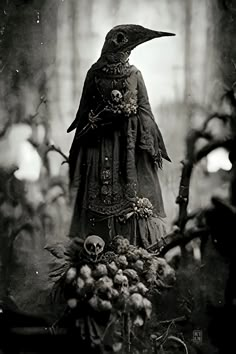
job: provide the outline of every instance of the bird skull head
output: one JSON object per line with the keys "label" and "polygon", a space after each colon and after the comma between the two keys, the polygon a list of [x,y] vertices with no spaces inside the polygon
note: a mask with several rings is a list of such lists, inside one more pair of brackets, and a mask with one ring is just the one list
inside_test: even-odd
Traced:
{"label": "bird skull head", "polygon": [[105,245],[105,243],[102,238],[96,235],[93,235],[89,236],[85,239],[84,246],[85,251],[91,256],[97,257],[103,250]]}
{"label": "bird skull head", "polygon": [[111,95],[112,101],[116,104],[117,104],[121,101],[122,97],[122,95],[120,91],[116,90],[112,90]]}

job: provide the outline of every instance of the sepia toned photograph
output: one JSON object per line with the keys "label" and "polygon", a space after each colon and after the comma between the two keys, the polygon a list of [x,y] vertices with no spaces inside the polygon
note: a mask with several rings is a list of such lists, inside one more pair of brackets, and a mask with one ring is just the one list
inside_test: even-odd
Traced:
{"label": "sepia toned photograph", "polygon": [[0,0],[0,354],[215,354],[234,353],[236,329],[236,109],[236,0]]}

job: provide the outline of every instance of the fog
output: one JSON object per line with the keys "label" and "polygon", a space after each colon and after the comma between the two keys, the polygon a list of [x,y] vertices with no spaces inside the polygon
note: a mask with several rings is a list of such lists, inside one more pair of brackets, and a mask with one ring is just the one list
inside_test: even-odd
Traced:
{"label": "fog", "polygon": [[[165,162],[160,175],[165,207],[167,215],[166,222],[169,229],[177,213],[176,199],[178,192],[183,157],[185,153],[185,138],[190,128],[200,126],[210,111],[215,110],[225,88],[233,83],[235,75],[226,76],[234,70],[228,53],[232,45],[233,31],[231,27],[231,42],[221,28],[230,29],[230,13],[226,11],[220,1],[203,0],[71,0],[29,1],[18,0],[0,2],[1,18],[0,99],[0,166],[3,172],[1,191],[2,195],[10,200],[1,206],[3,217],[11,215],[17,226],[26,213],[28,218],[32,218],[27,213],[34,211],[33,223],[41,226],[31,236],[20,234],[15,246],[14,262],[18,265],[18,279],[24,279],[30,263],[32,270],[32,277],[26,280],[26,285],[33,281],[39,286],[44,277],[35,279],[35,271],[46,273],[45,267],[42,263],[45,243],[65,239],[67,235],[70,221],[71,206],[67,199],[68,187],[68,164],[61,164],[65,160],[62,155],[54,151],[48,153],[47,149],[52,143],[67,156],[74,134],[67,134],[66,130],[73,120],[79,105],[84,79],[89,68],[99,57],[106,33],[115,25],[129,23],[139,24],[151,29],[175,33],[176,37],[165,37],[153,40],[141,45],[132,52],[130,62],[141,70],[146,84],[153,112],[164,138],[172,163]],[[194,209],[209,203],[211,195],[217,191],[226,193],[227,184],[222,184],[221,176],[214,172],[221,168],[230,169],[227,153],[220,151],[218,155],[211,156],[200,165],[196,171],[191,185],[190,208]],[[13,169],[17,188],[11,185],[10,198],[7,193],[5,173]],[[23,284],[17,279],[18,284],[13,286],[16,295],[25,307],[25,302],[20,297],[21,291],[25,291]],[[6,235],[5,242],[10,233],[5,223],[2,241]],[[19,188],[18,182],[23,184],[23,192],[16,193]],[[29,264],[25,264],[25,252],[28,256]],[[216,161],[220,159],[221,163],[217,168]]]}

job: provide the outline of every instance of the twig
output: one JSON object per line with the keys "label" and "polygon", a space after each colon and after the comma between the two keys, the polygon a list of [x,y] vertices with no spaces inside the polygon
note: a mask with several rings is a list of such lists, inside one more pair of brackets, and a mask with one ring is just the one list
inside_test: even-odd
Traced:
{"label": "twig", "polygon": [[6,121],[6,123],[0,132],[0,138],[4,137],[10,127],[12,123],[10,119]]}
{"label": "twig", "polygon": [[203,212],[201,209],[199,209],[188,213],[186,216],[185,220],[183,222],[184,228],[186,225],[186,224],[191,220],[200,218],[198,217],[201,216]]}
{"label": "twig", "polygon": [[218,148],[221,147],[228,149],[230,149],[230,148],[232,144],[232,140],[215,140],[210,143],[202,148],[201,150],[197,152],[195,158],[195,162],[197,162],[201,160],[202,158],[206,157],[209,153]]}
{"label": "twig", "polygon": [[182,322],[187,320],[186,316],[182,316],[168,320],[159,321],[158,324],[164,325],[166,324],[173,323]]}
{"label": "twig", "polygon": [[[148,250],[154,252],[153,255],[160,257],[164,256],[169,250],[175,247],[179,246],[183,247],[195,238],[201,238],[201,239],[205,238],[209,236],[209,231],[207,228],[203,227],[204,228],[193,228],[183,233],[178,233],[174,232],[170,233],[164,238],[165,242],[163,244],[163,241],[159,242],[152,246],[152,248]],[[158,250],[155,254],[155,249]]]}
{"label": "twig", "polygon": [[179,228],[182,233],[186,223],[185,221],[187,217],[188,213],[187,212],[187,208],[189,200],[189,191],[190,181],[195,160],[194,158],[195,152],[195,144],[198,138],[202,136],[202,132],[195,130],[191,130],[187,136],[186,143],[187,149],[185,158],[182,162],[183,166],[181,178],[179,188],[179,193],[176,199],[176,203],[179,204],[179,211],[178,218],[176,224]]}
{"label": "twig", "polygon": [[234,67],[234,68],[236,72],[236,65],[234,60],[232,58],[231,61]]}
{"label": "twig", "polygon": [[154,339],[155,343],[156,349],[161,347],[166,341],[168,338],[170,329],[173,324],[173,322],[170,322],[170,323],[167,328],[165,332],[161,335],[158,337],[157,337]]}
{"label": "twig", "polygon": [[102,341],[103,341],[107,333],[107,332],[112,325],[117,321],[118,317],[114,315],[113,316],[113,317],[109,323],[107,325],[102,336]]}
{"label": "twig", "polygon": [[186,354],[188,354],[188,349],[184,341],[177,337],[172,335],[169,335],[167,339],[167,340],[171,340],[179,343],[184,347],[185,351]]}
{"label": "twig", "polygon": [[205,131],[205,129],[206,129],[209,122],[213,119],[217,118],[223,121],[223,122],[227,122],[226,121],[231,119],[231,116],[230,116],[226,114],[222,114],[214,113],[212,114],[206,119],[204,123],[201,131]]}
{"label": "twig", "polygon": [[53,144],[49,146],[46,152],[47,153],[51,151],[54,151],[60,154],[60,155],[66,160],[62,162],[62,164],[67,163],[69,163],[69,158],[63,153],[59,147],[55,147]]}
{"label": "twig", "polygon": [[205,229],[195,229],[185,232],[185,228],[186,224],[189,219],[188,210],[189,194],[190,182],[194,165],[197,163],[215,149],[222,146],[230,150],[233,141],[229,140],[221,141],[223,140],[212,141],[206,146],[196,153],[195,150],[195,146],[198,139],[203,137],[209,140],[211,136],[205,132],[206,127],[209,121],[216,116],[221,119],[225,120],[230,118],[229,116],[213,114],[215,115],[210,116],[204,124],[201,130],[191,130],[186,139],[186,143],[187,149],[184,160],[182,161],[183,167],[179,187],[179,192],[175,203],[179,205],[179,210],[178,217],[175,223],[175,227],[177,227],[177,233],[176,231],[169,234],[158,243],[151,248],[151,250],[159,248],[159,254],[162,255],[175,246],[184,246],[194,238],[199,237],[205,237],[210,232]]}
{"label": "twig", "polygon": [[41,96],[40,99],[40,101],[37,106],[34,114],[29,115],[27,118],[23,119],[23,122],[29,124],[31,124],[34,119],[39,115],[39,110],[42,104],[45,104],[47,101],[45,97],[46,96]]}
{"label": "twig", "polygon": [[176,224],[182,232],[184,227],[186,218],[187,218],[187,209],[189,198],[189,187],[193,166],[193,160],[185,159],[187,160],[182,161],[183,167],[180,183],[179,188],[179,193],[176,199],[176,204],[180,205],[179,206],[179,210],[178,219],[176,223]]}
{"label": "twig", "polygon": [[48,204],[52,204],[58,202],[56,201],[62,197],[64,198],[65,197],[65,193],[63,192],[61,193],[60,193],[54,197],[50,199],[46,202],[48,202]]}
{"label": "twig", "polygon": [[[62,329],[59,325],[60,321],[64,319],[68,312],[68,308],[69,307],[65,306],[64,310],[61,316],[54,321],[50,328],[52,334],[55,334],[60,333],[60,329]],[[67,334],[68,329],[65,329]]]}
{"label": "twig", "polygon": [[13,202],[15,202],[15,195],[12,195],[11,184],[13,181],[14,177],[14,173],[19,169],[18,167],[14,165],[8,172],[8,175],[6,177],[6,183],[5,187],[6,191],[6,196]]}
{"label": "twig", "polygon": [[181,178],[179,188],[179,193],[176,202],[179,206],[179,211],[178,218],[175,224],[180,228],[180,232],[184,232],[184,228],[188,217],[188,213],[187,209],[189,200],[189,193],[190,181],[194,165],[207,155],[212,151],[219,147],[224,147],[230,149],[232,145],[232,140],[223,140],[211,141],[207,146],[203,147],[200,151],[196,153],[195,150],[196,143],[199,138],[204,138],[209,140],[213,139],[211,135],[205,131],[209,122],[214,118],[217,118],[226,121],[233,118],[231,116],[214,113],[207,118],[203,125],[201,130],[191,130],[187,136],[186,141],[187,151],[184,159],[182,162],[183,166]]}
{"label": "twig", "polygon": [[58,336],[66,336],[68,333],[68,328],[57,328],[56,330],[52,327],[34,327],[30,326],[32,327],[16,327],[10,328],[10,334],[14,335],[27,336],[36,336],[34,335],[41,336],[45,336],[49,335]]}

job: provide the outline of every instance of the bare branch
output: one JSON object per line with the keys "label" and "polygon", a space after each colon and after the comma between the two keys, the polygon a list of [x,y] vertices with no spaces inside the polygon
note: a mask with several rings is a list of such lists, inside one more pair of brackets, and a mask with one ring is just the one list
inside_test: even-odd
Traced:
{"label": "bare branch", "polygon": [[224,122],[225,122],[231,119],[233,117],[229,116],[231,115],[223,114],[214,113],[210,115],[205,121],[202,128],[202,131],[206,131],[204,130],[206,129],[209,122],[214,119],[217,118],[223,121]]}
{"label": "bare branch", "polygon": [[66,160],[62,162],[62,164],[67,163],[69,163],[69,158],[64,154],[60,148],[55,146],[55,144],[54,146],[53,144],[49,146],[46,153],[51,152],[49,151],[54,151],[60,154],[60,155]]}
{"label": "bare branch", "polygon": [[188,349],[184,341],[177,337],[172,335],[169,335],[167,339],[167,340],[171,340],[179,343],[184,347],[185,351],[186,354],[188,354]]}
{"label": "bare branch", "polygon": [[210,142],[208,145],[204,146],[201,150],[197,152],[195,158],[195,162],[199,162],[202,158],[206,157],[209,153],[218,148],[223,147],[227,149],[230,149],[232,142],[232,140],[217,140]]}
{"label": "bare branch", "polygon": [[182,162],[183,166],[179,188],[179,193],[176,199],[176,202],[179,206],[179,211],[178,218],[175,224],[179,227],[180,231],[183,231],[186,222],[185,222],[187,215],[187,209],[189,198],[189,191],[190,181],[194,164],[195,158],[194,160],[195,150],[195,144],[197,140],[203,134],[196,130],[191,130],[188,135],[186,141],[187,150],[185,156],[184,160]]}
{"label": "bare branch", "polygon": [[182,322],[187,320],[187,317],[185,316],[182,316],[168,320],[158,321],[158,324],[165,325],[165,324],[169,325],[171,323],[175,323]]}
{"label": "bare branch", "polygon": [[200,239],[207,238],[209,235],[209,231],[206,227],[198,228],[197,229],[196,227],[182,233],[177,232],[179,233],[174,232],[170,233],[154,245],[153,245],[147,250],[150,252],[154,252],[153,254],[156,256],[161,257],[163,256],[171,249],[178,246],[182,247],[186,246],[189,242],[195,238],[202,238]]}
{"label": "bare branch", "polygon": [[46,104],[47,100],[45,97],[46,96],[42,96],[41,95],[40,100],[37,106],[34,114],[29,115],[29,117],[25,118],[24,122],[28,123],[28,124],[32,123],[32,122],[39,114],[39,110],[42,105],[42,104]]}
{"label": "bare branch", "polygon": [[6,123],[2,129],[1,131],[0,129],[0,138],[4,137],[10,127],[12,123],[11,120],[7,120]]}

